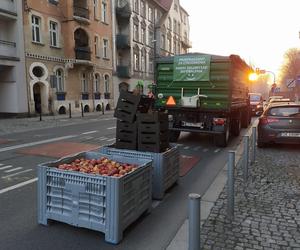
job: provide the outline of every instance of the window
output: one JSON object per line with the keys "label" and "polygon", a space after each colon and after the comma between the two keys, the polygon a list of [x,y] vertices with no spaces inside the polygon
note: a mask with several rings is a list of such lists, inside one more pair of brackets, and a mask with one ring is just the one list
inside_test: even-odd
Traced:
{"label": "window", "polygon": [[88,88],[87,75],[86,73],[82,73],[81,78],[82,92],[84,93],[88,92]]}
{"label": "window", "polygon": [[95,49],[95,53],[96,57],[100,57],[100,41],[99,36],[96,35],[95,38],[94,43]]}
{"label": "window", "polygon": [[142,72],[146,72],[146,51],[144,50],[142,50],[141,55],[141,68]]}
{"label": "window", "polygon": [[110,84],[109,80],[110,82],[109,75],[105,75],[104,77],[104,81],[105,93],[110,93],[110,86],[108,85]]}
{"label": "window", "polygon": [[135,71],[139,71],[139,53],[138,49],[135,49],[134,52],[134,69]]}
{"label": "window", "polygon": [[148,63],[149,68],[149,72],[153,73],[154,71],[154,56],[152,52],[150,52],[149,55],[149,65]]}
{"label": "window", "polygon": [[144,17],[146,17],[146,11],[145,2],[143,1],[141,1],[141,15]]}
{"label": "window", "polygon": [[174,4],[174,10],[177,11],[178,11],[178,8],[177,4]]}
{"label": "window", "polygon": [[180,22],[178,22],[178,30],[177,31],[180,36],[181,33],[181,29]]}
{"label": "window", "polygon": [[137,14],[139,11],[139,4],[138,0],[134,0],[134,10]]}
{"label": "window", "polygon": [[167,42],[167,48],[169,52],[171,52],[172,46],[171,41],[171,37],[168,37]]}
{"label": "window", "polygon": [[173,40],[173,51],[175,55],[177,52],[177,45],[176,47],[177,44],[175,38]]}
{"label": "window", "polygon": [[133,26],[134,30],[133,28],[134,35],[133,33],[134,36],[133,38],[135,41],[139,41],[139,25],[136,23],[134,23],[134,28]]}
{"label": "window", "polygon": [[54,47],[58,47],[58,24],[56,22],[50,21],[50,45]]}
{"label": "window", "polygon": [[152,22],[154,21],[154,16],[153,13],[154,15],[152,7],[149,7],[148,10],[148,20]]}
{"label": "window", "polygon": [[166,39],[165,34],[162,34],[161,37],[161,48],[164,49],[165,49],[166,43]]}
{"label": "window", "polygon": [[174,18],[173,23],[173,32],[176,33],[177,33],[177,22]]}
{"label": "window", "polygon": [[61,69],[57,69],[55,73],[57,81],[57,91],[59,92],[63,92],[64,90],[64,79],[63,70]]}
{"label": "window", "polygon": [[171,31],[172,29],[172,22],[170,16],[168,19],[168,27]]}
{"label": "window", "polygon": [[110,57],[108,55],[109,43],[107,39],[103,39],[103,58],[107,58],[106,59]]}
{"label": "window", "polygon": [[107,22],[107,5],[106,0],[103,0],[102,3],[102,7],[101,11],[102,9],[101,21],[105,23]]}
{"label": "window", "polygon": [[98,4],[98,0],[94,0],[93,3],[94,14],[94,18],[97,20],[99,20],[99,13]]}
{"label": "window", "polygon": [[141,39],[143,44],[146,44],[146,28],[144,27],[142,27],[141,32]]}
{"label": "window", "polygon": [[148,45],[152,47],[153,47],[154,43],[153,45],[154,41],[154,35],[153,30],[149,29],[148,36]]}
{"label": "window", "polygon": [[95,80],[94,85],[95,85],[94,88],[95,92],[98,92],[96,93],[100,92],[100,75],[99,74],[95,74],[94,82]]}
{"label": "window", "polygon": [[32,41],[34,42],[36,42],[40,43],[41,42],[40,31],[41,19],[39,17],[32,15],[31,19],[32,25]]}

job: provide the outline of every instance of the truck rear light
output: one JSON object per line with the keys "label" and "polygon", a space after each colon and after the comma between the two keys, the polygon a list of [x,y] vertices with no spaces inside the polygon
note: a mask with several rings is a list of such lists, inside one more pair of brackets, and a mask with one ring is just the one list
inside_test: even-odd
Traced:
{"label": "truck rear light", "polygon": [[226,122],[226,118],[213,118],[213,124],[216,125],[222,126],[225,125]]}
{"label": "truck rear light", "polygon": [[260,124],[265,125],[272,123],[280,122],[278,121],[280,120],[276,118],[262,117],[260,118],[259,119]]}

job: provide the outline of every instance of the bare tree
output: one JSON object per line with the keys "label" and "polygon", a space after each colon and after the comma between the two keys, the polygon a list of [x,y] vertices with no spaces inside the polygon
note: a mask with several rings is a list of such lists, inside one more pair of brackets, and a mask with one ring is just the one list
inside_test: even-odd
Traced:
{"label": "bare tree", "polygon": [[288,50],[287,50],[284,55],[284,61],[281,67],[280,71],[279,82],[283,85],[285,85],[286,80],[289,79],[296,79],[297,77],[300,73],[300,49],[296,48],[292,48]]}

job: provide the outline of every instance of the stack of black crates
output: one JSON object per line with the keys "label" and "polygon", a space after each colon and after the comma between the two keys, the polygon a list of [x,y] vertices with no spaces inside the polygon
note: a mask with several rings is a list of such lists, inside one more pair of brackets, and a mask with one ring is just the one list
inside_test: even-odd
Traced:
{"label": "stack of black crates", "polygon": [[169,147],[168,124],[168,115],[165,113],[157,111],[153,111],[150,109],[153,99],[142,95],[127,91],[121,90],[116,109],[114,115],[117,119],[116,138],[116,148],[160,153],[165,151]]}

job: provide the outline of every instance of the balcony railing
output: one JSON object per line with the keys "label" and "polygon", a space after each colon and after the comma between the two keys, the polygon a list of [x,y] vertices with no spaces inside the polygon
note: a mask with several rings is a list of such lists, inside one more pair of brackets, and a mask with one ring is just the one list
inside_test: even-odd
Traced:
{"label": "balcony railing", "polygon": [[10,58],[16,58],[17,56],[16,44],[17,43],[8,41],[2,40],[0,40],[0,56]]}
{"label": "balcony railing", "polygon": [[89,60],[90,62],[91,58],[91,52],[89,47],[75,47],[75,58],[81,60]]}
{"label": "balcony railing", "polygon": [[73,6],[73,15],[79,17],[87,19],[89,19],[89,12],[88,8],[77,6]]}
{"label": "balcony railing", "polygon": [[101,93],[97,92],[94,93],[94,98],[95,100],[99,100],[101,97]]}
{"label": "balcony railing", "polygon": [[1,13],[8,14],[15,16],[17,16],[16,5],[16,1],[18,0],[13,1],[9,0],[1,0],[0,9],[0,16],[1,14]]}
{"label": "balcony railing", "polygon": [[132,77],[130,75],[130,68],[129,66],[119,65],[117,67],[117,76],[121,78],[128,78]]}
{"label": "balcony railing", "polygon": [[120,0],[116,8],[116,14],[117,18],[124,19],[129,19],[131,15],[131,10],[130,5],[128,0]]}
{"label": "balcony railing", "polygon": [[117,33],[116,42],[117,49],[123,49],[130,48],[130,44],[129,37],[128,35],[118,34]]}
{"label": "balcony railing", "polygon": [[104,93],[104,99],[110,99],[110,93]]}
{"label": "balcony railing", "polygon": [[89,94],[87,93],[82,93],[82,100],[88,100],[89,98]]}
{"label": "balcony railing", "polygon": [[60,101],[64,101],[65,99],[66,93],[64,92],[56,92],[57,100]]}

